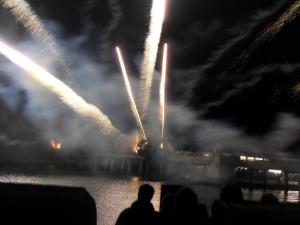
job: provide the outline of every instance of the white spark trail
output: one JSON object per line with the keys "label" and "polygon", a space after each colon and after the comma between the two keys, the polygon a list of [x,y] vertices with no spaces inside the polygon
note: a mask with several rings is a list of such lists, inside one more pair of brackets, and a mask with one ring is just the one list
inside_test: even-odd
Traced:
{"label": "white spark trail", "polygon": [[0,4],[5,8],[9,10],[15,17],[17,21],[23,25],[30,33],[33,38],[40,44],[44,51],[52,55],[53,59],[54,58],[64,71],[67,78],[71,80],[69,69],[62,57],[60,51],[59,51],[54,38],[47,30],[44,26],[43,23],[36,13],[34,12],[29,3],[25,0],[0,0]]}
{"label": "white spark trail", "polygon": [[119,47],[116,47],[116,51],[118,56],[119,61],[126,88],[129,99],[130,105],[131,105],[131,109],[133,113],[135,118],[136,118],[137,124],[139,128],[143,135],[144,140],[147,140],[146,136],[141,119],[135,102],[132,92],[131,86],[129,81],[128,76],[123,58]]}
{"label": "white spark trail", "polygon": [[300,0],[298,0],[291,4],[290,6],[279,18],[272,23],[267,26],[260,35],[256,41],[261,42],[266,40],[271,37],[276,35],[285,25],[293,20],[299,16],[300,12]]}
{"label": "white spark trail", "polygon": [[151,18],[149,32],[145,42],[144,58],[143,61],[141,75],[141,91],[142,117],[145,117],[148,107],[150,100],[153,75],[157,58],[157,54],[160,41],[163,23],[165,15],[166,0],[152,0]]}
{"label": "white spark trail", "polygon": [[166,81],[167,67],[168,49],[168,45],[166,44],[164,44],[163,58],[162,67],[161,79],[160,86],[160,92],[159,90],[160,96],[160,111],[161,129],[161,135],[162,141],[164,137],[165,121],[165,95]]}
{"label": "white spark trail", "polygon": [[0,41],[0,53],[24,70],[27,74],[41,85],[45,87],[50,91],[58,96],[60,100],[78,113],[86,117],[88,117],[96,121],[99,126],[102,133],[105,134],[120,134],[118,130],[112,125],[108,117],[98,108],[94,105],[88,103],[80,96],[76,93],[69,87],[53,75],[48,72],[43,68],[35,63],[30,59],[21,53]]}
{"label": "white spark trail", "polygon": [[262,43],[273,37],[278,33],[280,32],[282,28],[295,19],[300,15],[300,0],[297,0],[287,8],[276,20],[269,24],[259,33],[257,38],[254,41],[250,48],[242,52],[242,53],[238,59],[236,63],[235,61],[234,66],[241,64],[243,66],[248,60],[251,55],[260,45]]}

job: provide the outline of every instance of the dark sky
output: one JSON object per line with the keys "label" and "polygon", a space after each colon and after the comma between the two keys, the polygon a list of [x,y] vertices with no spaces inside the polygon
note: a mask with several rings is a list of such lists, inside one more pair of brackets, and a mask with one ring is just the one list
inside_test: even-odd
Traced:
{"label": "dark sky", "polygon": [[[253,0],[249,1],[233,0],[168,0],[167,13],[162,36],[162,40],[170,43],[171,51],[170,81],[168,87],[169,99],[174,102],[183,102],[197,112],[199,116],[226,121],[236,125],[251,135],[258,135],[270,132],[277,114],[281,112],[290,112],[300,116],[299,104],[300,100],[294,89],[298,82],[299,61],[300,19],[297,18],[287,24],[275,35],[260,43],[245,61],[239,60],[240,55],[252,46],[256,39],[266,26],[276,20],[295,1]],[[112,52],[113,46],[117,43],[125,47],[130,59],[142,54],[144,41],[148,27],[150,8],[150,0],[119,0],[121,19],[111,32],[107,38],[100,35],[105,31],[114,14],[109,6],[108,0],[29,0],[34,10],[40,15],[49,27],[49,21],[56,23],[59,27],[59,32],[55,35],[59,39],[67,40],[83,35],[87,38],[85,43],[80,47],[91,55],[109,63],[115,63]],[[16,25],[12,16],[5,10],[0,10],[1,35],[17,42],[30,37],[20,25]],[[108,42],[105,48],[101,47],[100,41]],[[289,64],[288,70],[283,64]],[[112,55],[104,58],[103,55]]]}

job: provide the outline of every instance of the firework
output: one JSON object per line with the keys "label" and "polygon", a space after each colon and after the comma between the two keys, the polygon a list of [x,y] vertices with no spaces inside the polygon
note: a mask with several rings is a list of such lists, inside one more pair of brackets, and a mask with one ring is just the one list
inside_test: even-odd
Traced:
{"label": "firework", "polygon": [[258,36],[254,41],[250,49],[243,51],[239,58],[238,58],[237,62],[234,63],[233,67],[238,65],[240,64],[243,66],[251,55],[253,51],[257,49],[261,43],[276,35],[285,25],[293,20],[299,16],[300,8],[300,0],[298,0],[289,6],[287,10],[285,10],[281,16],[273,22],[269,24],[260,32]]}
{"label": "firework", "polygon": [[265,28],[257,40],[259,42],[264,41],[270,37],[273,36],[281,30],[285,25],[293,20],[299,15],[300,7],[300,0],[298,0],[291,4],[291,5],[277,20]]}
{"label": "firework", "polygon": [[111,123],[108,117],[102,113],[100,109],[93,105],[86,102],[82,97],[77,94],[69,87],[61,81],[54,76],[48,72],[43,68],[35,63],[30,59],[16,50],[10,47],[4,43],[0,41],[0,53],[6,57],[21,68],[32,78],[40,84],[45,87],[50,91],[58,96],[60,100],[78,113],[84,116],[94,119],[100,127],[103,134],[119,134],[119,132]]}
{"label": "firework", "polygon": [[162,69],[160,87],[159,93],[160,97],[160,111],[161,129],[161,137],[163,141],[164,136],[165,118],[165,92],[166,78],[167,68],[168,46],[166,43],[164,46],[163,56]]}
{"label": "firework", "polygon": [[137,123],[137,124],[143,135],[144,140],[146,140],[146,136],[144,130],[140,116],[133,96],[131,86],[128,77],[124,61],[119,47],[116,47],[116,50],[118,57],[124,81],[128,95],[130,104],[131,105],[131,109],[136,119]]}
{"label": "firework", "polygon": [[166,0],[152,0],[151,18],[149,30],[149,33],[146,39],[145,44],[144,57],[142,66],[141,77],[142,111],[142,116],[144,117],[148,108],[150,100],[151,91],[153,75],[155,67],[160,40],[165,13]]}
{"label": "firework", "polygon": [[69,77],[69,70],[65,62],[62,58],[60,52],[59,52],[53,37],[47,30],[44,26],[41,20],[34,12],[29,4],[26,0],[0,0],[0,4],[5,8],[9,10],[15,17],[17,21],[21,23],[30,33],[33,38],[40,44],[45,52],[49,52],[62,68]]}

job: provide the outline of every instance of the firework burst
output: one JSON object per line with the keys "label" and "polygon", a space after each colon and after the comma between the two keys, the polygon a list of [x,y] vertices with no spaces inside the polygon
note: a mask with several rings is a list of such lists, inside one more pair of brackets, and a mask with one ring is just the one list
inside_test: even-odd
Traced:
{"label": "firework burst", "polygon": [[165,10],[166,0],[152,0],[151,18],[149,30],[149,33],[146,39],[145,44],[144,57],[142,66],[141,77],[142,111],[142,117],[144,117],[147,112],[148,107],[150,100],[151,91],[153,75],[157,58],[157,54],[160,41],[163,23],[165,15]]}
{"label": "firework burst", "polygon": [[15,17],[17,21],[23,25],[30,33],[33,38],[40,44],[45,52],[49,52],[58,63],[64,71],[70,80],[71,79],[69,69],[66,64],[61,55],[56,45],[54,37],[49,33],[43,24],[41,20],[33,10],[29,4],[29,3],[24,0],[0,0],[0,4],[5,8],[9,10]]}
{"label": "firework burst", "polygon": [[88,103],[80,96],[64,83],[48,72],[43,68],[35,63],[30,59],[16,50],[10,47],[4,43],[0,41],[0,53],[6,57],[21,68],[32,78],[40,84],[45,87],[50,91],[58,96],[60,100],[71,108],[78,113],[84,116],[91,118],[96,121],[100,128],[103,134],[119,134],[119,132],[111,123],[108,117],[98,108],[94,105]]}

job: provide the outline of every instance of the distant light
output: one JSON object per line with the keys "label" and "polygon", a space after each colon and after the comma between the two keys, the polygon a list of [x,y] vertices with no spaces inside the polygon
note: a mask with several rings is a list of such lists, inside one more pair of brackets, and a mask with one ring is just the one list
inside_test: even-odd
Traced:
{"label": "distant light", "polygon": [[247,160],[250,161],[255,161],[255,157],[247,157]]}
{"label": "distant light", "polygon": [[239,166],[234,169],[235,171],[242,170],[248,170],[248,167]]}
{"label": "distant light", "polygon": [[247,157],[245,156],[240,156],[240,160],[245,161],[247,160]]}
{"label": "distant light", "polygon": [[267,171],[270,173],[274,173],[272,174],[278,175],[282,174],[282,170],[270,169]]}
{"label": "distant light", "polygon": [[212,155],[209,153],[204,153],[204,157],[210,157]]}
{"label": "distant light", "polygon": [[256,156],[255,161],[263,161],[265,159],[258,157],[257,158]]}
{"label": "distant light", "polygon": [[161,150],[162,149],[164,149],[164,144],[162,142],[160,145]]}
{"label": "distant light", "polygon": [[248,170],[248,168],[246,167],[237,167],[236,170]]}
{"label": "distant light", "polygon": [[264,158],[260,157],[256,157],[250,156],[241,155],[240,158],[241,161],[269,161],[269,159]]}

